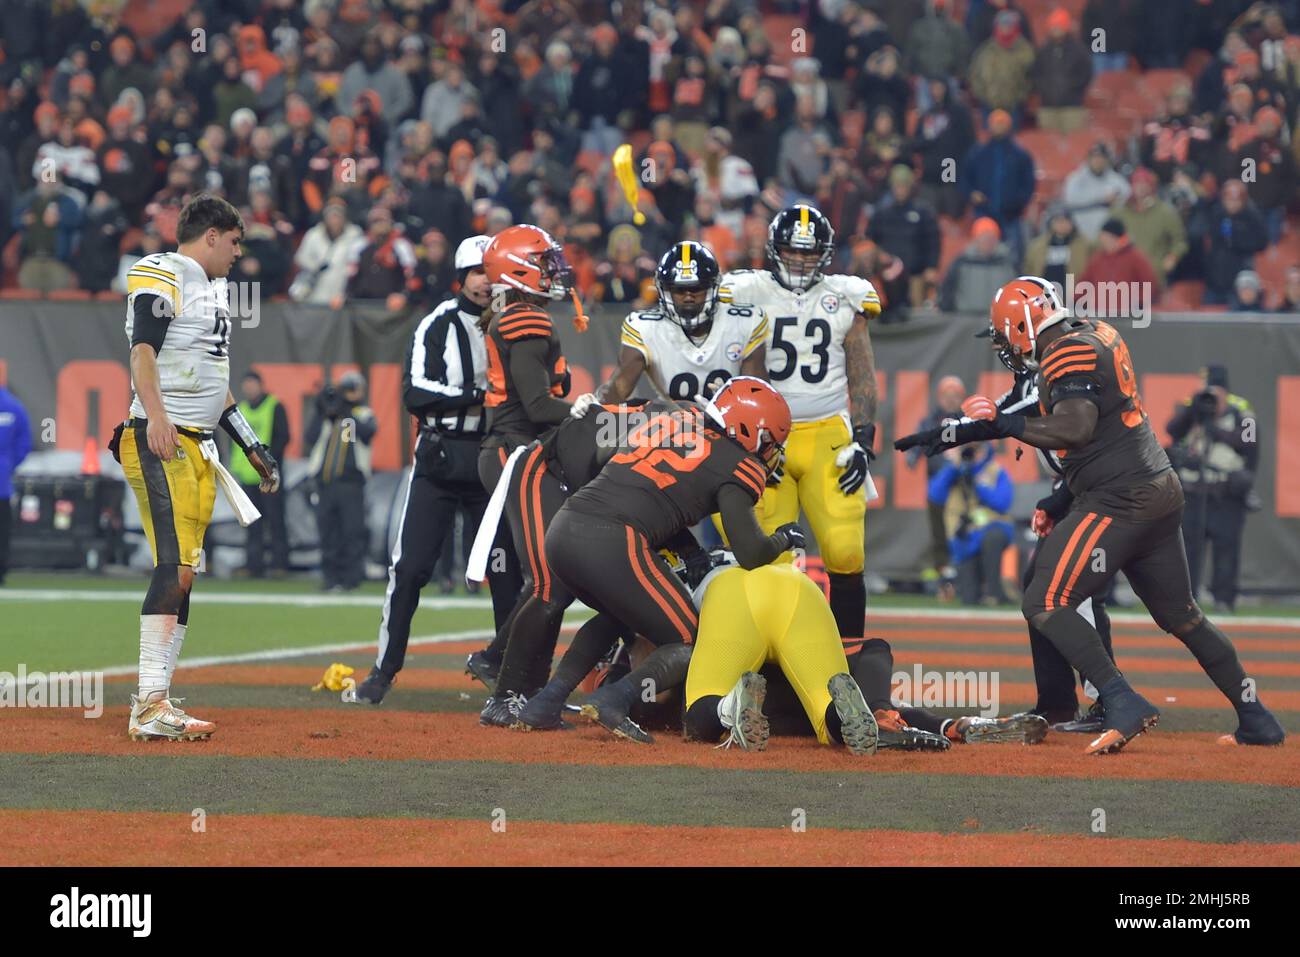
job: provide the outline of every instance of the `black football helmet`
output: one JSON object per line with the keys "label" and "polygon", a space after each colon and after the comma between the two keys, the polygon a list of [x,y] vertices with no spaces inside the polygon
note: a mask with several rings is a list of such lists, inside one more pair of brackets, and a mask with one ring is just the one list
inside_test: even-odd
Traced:
{"label": "black football helmet", "polygon": [[[721,271],[716,258],[707,247],[697,241],[678,241],[661,258],[656,269],[655,281],[660,307],[664,314],[679,324],[689,336],[704,336],[711,327],[718,299]],[[675,295],[697,293],[687,303],[679,302]]]}
{"label": "black football helmet", "polygon": [[[790,290],[806,290],[822,278],[823,271],[830,263],[834,250],[834,230],[826,216],[814,207],[806,204],[796,204],[779,211],[769,226],[766,248],[769,269],[780,284]],[[811,254],[816,256],[815,262],[809,266]]]}

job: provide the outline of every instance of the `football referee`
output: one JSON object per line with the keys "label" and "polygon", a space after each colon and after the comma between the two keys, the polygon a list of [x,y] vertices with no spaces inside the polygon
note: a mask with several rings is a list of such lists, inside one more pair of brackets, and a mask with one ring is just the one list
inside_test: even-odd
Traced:
{"label": "football referee", "polygon": [[484,427],[483,402],[486,384],[486,345],[477,323],[491,293],[481,262],[490,237],[479,235],[464,240],[457,249],[454,263],[461,289],[422,318],[414,332],[403,375],[403,397],[406,407],[421,423],[390,568],[379,633],[376,664],[357,690],[358,699],[380,704],[402,666],[421,589],[430,581],[447,536],[454,534],[455,518],[462,505],[471,521],[466,523],[463,535],[472,540],[490,497],[478,477],[477,462]]}

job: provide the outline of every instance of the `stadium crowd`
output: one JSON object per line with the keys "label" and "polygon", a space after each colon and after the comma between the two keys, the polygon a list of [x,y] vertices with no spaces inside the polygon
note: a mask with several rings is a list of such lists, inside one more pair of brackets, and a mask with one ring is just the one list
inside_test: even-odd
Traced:
{"label": "stadium crowd", "polygon": [[[532,221],[562,240],[586,300],[646,304],[654,261],[677,238],[697,238],[712,247],[725,268],[762,264],[767,225],[776,209],[808,199],[827,212],[837,232],[837,270],[871,278],[886,300],[885,320],[905,318],[911,307],[984,311],[992,289],[1020,272],[1153,284],[1164,307],[1294,311],[1300,300],[1300,242],[1286,212],[1295,205],[1300,89],[1300,3],[1239,0],[871,0],[806,2],[606,3],[563,0],[230,0],[160,5],[177,16],[155,34],[131,29],[150,19],[127,0],[7,0],[0,12],[0,243],[5,294],[115,295],[133,259],[175,245],[175,220],[186,197],[202,188],[230,198],[248,222],[245,252],[231,279],[261,282],[263,295],[337,305],[347,297],[387,300],[391,309],[432,307],[456,282],[450,254],[465,236]],[[622,141],[633,142],[643,180],[640,227],[613,179],[607,158]]]}

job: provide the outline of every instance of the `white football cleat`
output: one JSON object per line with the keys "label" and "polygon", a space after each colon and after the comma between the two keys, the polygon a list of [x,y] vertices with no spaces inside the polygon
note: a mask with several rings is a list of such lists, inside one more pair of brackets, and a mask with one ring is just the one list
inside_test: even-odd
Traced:
{"label": "white football cleat", "polygon": [[182,700],[165,698],[152,701],[141,701],[134,694],[131,698],[131,713],[128,732],[131,739],[136,741],[157,740],[176,740],[187,741],[208,739],[215,730],[215,724],[189,715],[176,703]]}
{"label": "white football cleat", "polygon": [[718,712],[721,723],[729,730],[729,736],[717,747],[728,748],[734,743],[744,750],[765,750],[770,733],[770,724],[762,710],[766,693],[766,679],[757,672],[745,672],[731,691],[719,702]]}

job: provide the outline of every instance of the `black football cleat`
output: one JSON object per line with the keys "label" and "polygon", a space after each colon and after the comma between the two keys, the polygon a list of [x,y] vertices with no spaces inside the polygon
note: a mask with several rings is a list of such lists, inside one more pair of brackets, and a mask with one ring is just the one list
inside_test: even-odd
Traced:
{"label": "black football cleat", "polygon": [[392,686],[394,679],[384,673],[377,667],[373,667],[367,677],[356,689],[356,697],[358,701],[365,701],[374,705],[380,704],[388,691]]}
{"label": "black football cleat", "polygon": [[1028,712],[1023,712],[1004,717],[968,717],[959,723],[959,731],[965,743],[973,744],[984,743],[1005,743],[1036,744],[1045,739],[1049,729],[1048,722],[1042,716]]}
{"label": "black football cleat", "polygon": [[567,730],[573,727],[562,718],[566,701],[559,691],[549,691],[545,688],[530,697],[519,713],[516,722],[511,726],[517,730],[529,731],[536,730]]}
{"label": "black football cleat", "polygon": [[490,690],[494,689],[499,675],[500,667],[500,662],[494,662],[482,651],[472,652],[466,659],[465,674],[485,685]]}
{"label": "black football cleat", "polygon": [[1249,705],[1245,705],[1238,711],[1239,727],[1233,734],[1220,736],[1218,744],[1228,745],[1279,746],[1285,741],[1285,731],[1274,715],[1259,702]]}
{"label": "black football cleat", "polygon": [[526,698],[519,694],[510,694],[503,696],[492,696],[487,699],[480,715],[480,724],[484,726],[509,728],[515,723],[521,710],[526,703]]}
{"label": "black football cleat", "polygon": [[1105,711],[1105,727],[1100,735],[1091,742],[1084,752],[1089,755],[1116,754],[1131,740],[1157,724],[1160,713],[1158,709],[1138,693],[1132,690],[1115,694],[1113,699],[1108,699]]}
{"label": "black football cleat", "polygon": [[1070,720],[1051,725],[1051,730],[1064,733],[1083,733],[1096,735],[1101,733],[1105,728],[1105,710],[1102,701],[1099,699],[1093,703],[1085,714]]}
{"label": "black football cleat", "polygon": [[653,737],[631,719],[626,706],[619,702],[617,693],[611,693],[613,685],[605,685],[596,691],[581,707],[582,716],[599,724],[615,735],[641,744],[653,744]]}

